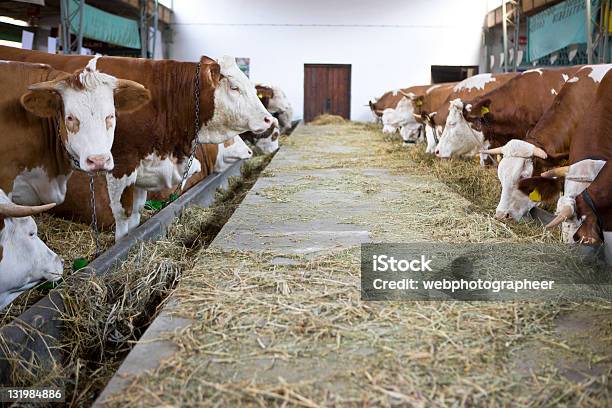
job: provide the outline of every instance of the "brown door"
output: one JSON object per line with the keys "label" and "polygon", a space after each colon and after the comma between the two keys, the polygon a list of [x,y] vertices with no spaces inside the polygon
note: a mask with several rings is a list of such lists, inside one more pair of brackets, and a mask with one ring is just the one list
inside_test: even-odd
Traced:
{"label": "brown door", "polygon": [[351,65],[321,64],[305,64],[304,69],[304,118],[306,122],[313,120],[316,116],[326,113],[341,116],[350,120],[351,71]]}

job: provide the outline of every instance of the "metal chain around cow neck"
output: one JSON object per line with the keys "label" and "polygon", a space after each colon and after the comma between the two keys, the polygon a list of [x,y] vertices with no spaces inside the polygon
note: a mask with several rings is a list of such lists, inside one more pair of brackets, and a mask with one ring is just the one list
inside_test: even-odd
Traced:
{"label": "metal chain around cow neck", "polygon": [[98,228],[96,208],[95,193],[95,174],[93,173],[82,170],[78,160],[72,156],[64,142],[61,135],[61,117],[62,113],[60,109],[57,121],[57,135],[63,148],[72,164],[72,167],[77,171],[85,172],[89,177],[90,199],[90,205],[92,212],[92,220],[91,227],[93,231],[95,243],[95,252],[93,258],[97,258],[101,252],[99,228]]}
{"label": "metal chain around cow neck", "polygon": [[200,129],[200,79],[201,61],[196,65],[195,86],[194,94],[195,98],[195,108],[194,131],[194,136],[192,140],[191,152],[183,173],[180,183],[177,186],[175,190],[166,201],[165,205],[177,199],[182,192],[188,176],[190,168],[195,158],[196,151],[198,144],[198,133]]}

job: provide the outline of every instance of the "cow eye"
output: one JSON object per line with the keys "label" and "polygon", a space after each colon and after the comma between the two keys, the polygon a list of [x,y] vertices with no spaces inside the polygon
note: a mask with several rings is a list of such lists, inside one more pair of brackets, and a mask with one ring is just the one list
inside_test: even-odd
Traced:
{"label": "cow eye", "polygon": [[239,87],[233,84],[231,84],[230,87],[231,90],[235,91],[239,91]]}

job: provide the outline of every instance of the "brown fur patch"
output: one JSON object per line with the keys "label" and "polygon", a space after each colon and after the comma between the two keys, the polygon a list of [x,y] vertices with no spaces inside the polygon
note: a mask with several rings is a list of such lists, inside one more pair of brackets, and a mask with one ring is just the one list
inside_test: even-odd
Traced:
{"label": "brown fur patch", "polygon": [[124,212],[125,216],[127,217],[131,216],[133,209],[133,202],[135,189],[135,185],[132,184],[125,189],[122,194],[120,201],[122,205]]}
{"label": "brown fur patch", "polygon": [[80,123],[79,119],[72,115],[70,115],[70,118],[65,118],[65,123],[66,129],[70,132],[74,134],[78,132],[80,128]]}
{"label": "brown fur patch", "polygon": [[544,202],[551,202],[558,199],[558,198],[563,186],[564,179],[560,178],[550,178],[539,176],[519,180],[519,190],[526,195],[528,195],[536,189]]}
{"label": "brown fur patch", "polygon": [[233,145],[234,144],[234,140],[233,138],[228,140],[227,140],[223,143],[224,147],[228,148],[229,147]]}
{"label": "brown fur patch", "polygon": [[107,130],[111,128],[113,124],[114,115],[108,115],[105,120],[106,124],[106,128]]}

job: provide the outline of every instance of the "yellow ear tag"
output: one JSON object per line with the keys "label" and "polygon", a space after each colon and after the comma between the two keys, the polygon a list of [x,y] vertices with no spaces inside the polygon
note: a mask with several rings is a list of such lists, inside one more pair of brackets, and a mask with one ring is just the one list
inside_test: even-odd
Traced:
{"label": "yellow ear tag", "polygon": [[541,202],[542,198],[540,194],[537,189],[534,189],[529,195],[530,200],[534,202]]}
{"label": "yellow ear tag", "polygon": [[420,100],[417,100],[416,103],[417,106],[420,106],[424,103]]}
{"label": "yellow ear tag", "polygon": [[484,116],[485,114],[490,112],[489,108],[485,106],[482,106],[481,109],[481,116]]}
{"label": "yellow ear tag", "polygon": [[261,99],[263,98],[263,95],[262,94],[258,94],[258,98]]}

